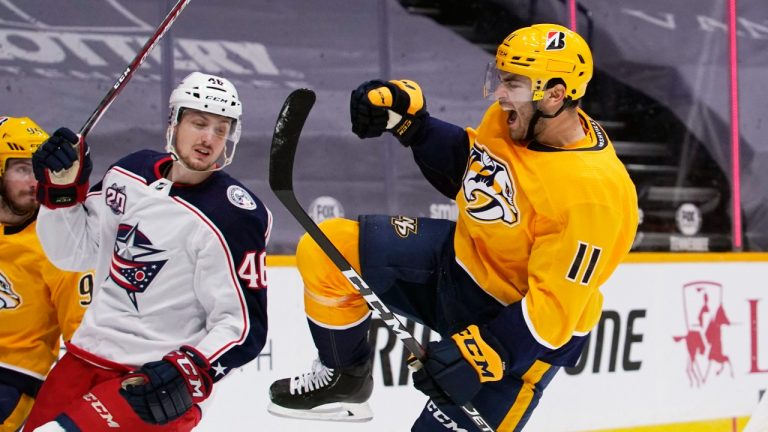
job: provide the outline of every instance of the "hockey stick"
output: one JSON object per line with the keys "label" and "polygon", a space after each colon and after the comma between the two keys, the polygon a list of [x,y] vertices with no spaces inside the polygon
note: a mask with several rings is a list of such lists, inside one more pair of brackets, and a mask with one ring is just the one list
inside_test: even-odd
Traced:
{"label": "hockey stick", "polygon": [[131,78],[135,72],[145,60],[154,47],[167,31],[182,11],[188,4],[192,0],[178,0],[178,1],[142,48],[113,85],[81,128],[79,134],[83,140],[90,131],[100,119]]}
{"label": "hockey stick", "polygon": [[[118,78],[115,83],[99,103],[96,108],[79,131],[79,142],[84,142],[86,136],[100,119],[126,85],[140,65],[144,62],[150,52],[171,26],[178,16],[191,0],[178,0],[178,1],[135,57]],[[56,179],[56,183],[66,184],[74,182],[73,175],[79,175],[80,169],[80,160],[73,162],[72,171],[64,169],[50,172],[50,176]],[[79,152],[79,143],[75,148]],[[87,148],[86,153],[91,150]]]}
{"label": "hockey stick", "polygon": [[[269,169],[269,181],[270,187],[280,201],[307,232],[342,273],[353,287],[357,289],[371,307],[403,343],[407,350],[417,359],[409,365],[416,370],[421,368],[425,359],[425,350],[403,324],[376,295],[306,212],[297,200],[293,188],[292,175],[295,156],[301,131],[316,98],[314,91],[307,89],[294,90],[287,98],[276,121],[270,152]],[[469,401],[460,407],[482,432],[493,432],[494,430]]]}

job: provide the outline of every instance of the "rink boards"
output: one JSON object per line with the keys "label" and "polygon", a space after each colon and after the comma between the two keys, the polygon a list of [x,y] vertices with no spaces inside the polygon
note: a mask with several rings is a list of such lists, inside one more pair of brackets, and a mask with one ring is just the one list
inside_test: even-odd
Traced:
{"label": "rink boards", "polygon": [[[591,336],[589,345],[576,368],[562,370],[549,387],[525,431],[585,431],[598,430],[671,431],[700,430],[739,431],[757,403],[760,392],[768,388],[768,254],[632,254],[603,287],[605,302],[602,320]],[[269,386],[273,380],[308,371],[315,354],[303,311],[301,282],[292,257],[276,257],[268,259],[270,335],[262,356],[218,384],[214,399],[197,431],[246,430],[294,431],[304,428],[314,431],[406,431],[427,401],[413,386],[403,362],[403,347],[380,322],[372,334],[376,348],[374,376],[377,385],[370,402],[375,414],[374,421],[360,424],[299,421],[275,417],[266,412]],[[417,339],[438,338],[418,325],[411,324]]]}

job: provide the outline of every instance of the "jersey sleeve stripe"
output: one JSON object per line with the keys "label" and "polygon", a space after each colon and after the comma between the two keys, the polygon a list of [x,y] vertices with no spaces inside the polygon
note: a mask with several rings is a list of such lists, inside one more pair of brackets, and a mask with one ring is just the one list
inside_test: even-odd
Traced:
{"label": "jersey sleeve stripe", "polygon": [[267,216],[268,222],[265,233],[265,248],[267,247],[266,246],[269,242],[271,235],[272,228],[273,224],[273,219],[271,211],[268,209],[266,209]]}
{"label": "jersey sleeve stripe", "polygon": [[34,372],[30,370],[12,365],[7,363],[0,362],[0,368],[4,368],[16,372],[36,378],[40,380],[44,380],[45,376]]}
{"label": "jersey sleeve stripe", "polygon": [[242,324],[242,331],[238,339],[229,342],[213,353],[209,359],[211,361],[217,358],[234,345],[238,345],[247,337],[249,330],[248,312],[245,304],[245,300],[235,273],[234,262],[229,248],[222,234],[208,218],[195,207],[179,197],[173,197],[173,199],[185,207],[200,218],[211,230],[217,237],[227,258],[229,273],[232,281],[232,285],[236,291],[240,305]]}
{"label": "jersey sleeve stripe", "polygon": [[525,323],[530,333],[535,340],[541,345],[547,348],[553,350],[558,348],[548,342],[539,335],[536,331],[530,318],[528,311],[527,303],[525,296],[521,301],[521,310],[523,317]]}

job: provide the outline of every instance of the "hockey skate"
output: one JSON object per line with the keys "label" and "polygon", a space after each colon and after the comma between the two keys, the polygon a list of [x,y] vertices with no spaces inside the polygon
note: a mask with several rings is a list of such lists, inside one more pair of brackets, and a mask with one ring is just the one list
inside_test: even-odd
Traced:
{"label": "hockey skate", "polygon": [[271,403],[268,408],[269,412],[278,416],[301,419],[360,422],[372,420],[373,414],[367,402],[373,390],[372,367],[371,360],[362,365],[348,368],[332,369],[325,366],[318,359],[313,362],[312,371],[297,376],[276,381],[270,386],[270,395]]}

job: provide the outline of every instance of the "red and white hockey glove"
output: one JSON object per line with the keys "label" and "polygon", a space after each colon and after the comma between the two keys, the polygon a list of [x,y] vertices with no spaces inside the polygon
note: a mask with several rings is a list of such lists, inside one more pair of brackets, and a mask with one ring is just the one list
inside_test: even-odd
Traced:
{"label": "red and white hockey glove", "polygon": [[184,415],[192,406],[205,400],[211,394],[213,383],[210,373],[210,365],[205,357],[192,347],[184,345],[178,350],[171,352],[164,356],[162,360],[144,364],[139,370],[133,372],[125,377],[120,394],[126,399],[138,416],[148,423],[161,425],[172,421]]}
{"label": "red and white hockey glove", "polygon": [[72,131],[66,128],[60,128],[32,154],[33,171],[38,182],[37,196],[39,202],[49,208],[69,207],[85,201],[89,186],[89,177],[93,168],[87,143]]}

